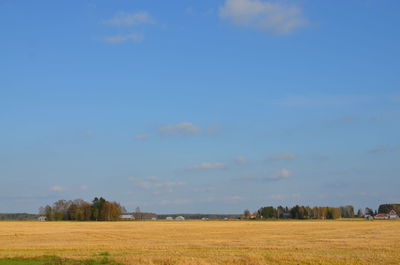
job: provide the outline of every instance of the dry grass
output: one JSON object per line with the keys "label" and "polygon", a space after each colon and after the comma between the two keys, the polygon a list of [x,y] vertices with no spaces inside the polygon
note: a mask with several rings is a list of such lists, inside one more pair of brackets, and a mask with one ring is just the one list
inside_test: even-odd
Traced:
{"label": "dry grass", "polygon": [[238,264],[254,265],[261,264],[386,264],[400,264],[400,242],[398,238],[400,231],[400,221],[276,221],[259,222],[253,221],[193,221],[177,222],[155,221],[152,222],[0,222],[0,257],[28,257],[46,255],[54,255],[71,258],[89,258],[98,253],[106,251],[118,261],[127,264]]}

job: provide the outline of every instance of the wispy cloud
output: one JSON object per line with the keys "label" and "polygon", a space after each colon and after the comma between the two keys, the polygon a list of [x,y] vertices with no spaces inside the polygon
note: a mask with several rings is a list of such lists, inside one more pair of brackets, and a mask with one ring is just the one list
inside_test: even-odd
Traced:
{"label": "wispy cloud", "polygon": [[297,155],[293,153],[279,153],[270,156],[265,159],[268,161],[275,161],[288,160],[292,160],[297,159]]}
{"label": "wispy cloud", "polygon": [[55,185],[51,187],[50,186],[50,190],[54,192],[63,192],[68,190],[69,189],[63,186]]}
{"label": "wispy cloud", "polygon": [[390,97],[392,101],[396,103],[400,103],[400,94],[395,94]]}
{"label": "wispy cloud", "polygon": [[394,151],[399,148],[397,148],[392,146],[380,146],[376,147],[372,149],[368,150],[368,153],[374,154],[378,153],[382,153],[387,152]]}
{"label": "wispy cloud", "polygon": [[269,196],[270,199],[275,200],[282,200],[287,198],[287,195],[285,194],[273,194]]}
{"label": "wispy cloud", "polygon": [[162,200],[157,204],[162,205],[181,205],[188,204],[192,203],[192,200],[184,199],[176,199],[174,200]]}
{"label": "wispy cloud", "polygon": [[357,120],[358,120],[358,118],[353,116],[347,116],[339,118],[335,121],[342,123],[348,123],[353,122]]}
{"label": "wispy cloud", "polygon": [[320,161],[324,160],[328,160],[330,158],[327,156],[319,154],[316,154],[312,156],[312,159],[316,160],[320,160]]}
{"label": "wispy cloud", "polygon": [[270,199],[275,200],[280,200],[293,199],[297,199],[301,197],[302,196],[298,193],[294,193],[292,194],[273,194],[269,196]]}
{"label": "wispy cloud", "polygon": [[201,135],[205,135],[212,136],[218,134],[221,129],[220,124],[211,124],[210,126],[206,126],[202,127],[198,125],[196,125],[190,122],[179,122],[181,123],[172,124],[168,124],[161,126],[158,130],[159,134],[162,136],[186,136]]}
{"label": "wispy cloud", "polygon": [[197,165],[194,165],[187,168],[187,169],[192,170],[204,170],[221,169],[225,169],[227,168],[226,164],[217,162],[213,163],[208,162],[204,162]]}
{"label": "wispy cloud", "polygon": [[144,36],[141,34],[135,33],[131,33],[133,34],[122,35],[118,35],[105,37],[101,40],[104,42],[114,44],[118,44],[128,42],[134,42],[138,43],[143,41],[144,40]]}
{"label": "wispy cloud", "polygon": [[167,125],[163,126],[159,129],[159,133],[164,136],[179,135],[195,135],[200,133],[201,132],[201,128],[200,127],[189,122],[182,122],[182,123]]}
{"label": "wispy cloud", "polygon": [[228,196],[223,198],[223,201],[230,202],[244,201],[246,199],[242,196],[238,195],[234,195],[232,196]]}
{"label": "wispy cloud", "polygon": [[245,197],[238,195],[233,195],[231,196],[225,196],[221,197],[213,196],[209,196],[205,198],[199,200],[199,202],[214,203],[220,202],[221,203],[236,203],[241,201],[245,201],[246,199]]}
{"label": "wispy cloud", "polygon": [[274,174],[266,177],[266,179],[273,180],[279,180],[286,179],[292,176],[293,176],[293,174],[291,170],[283,168],[284,169],[281,169]]}
{"label": "wispy cloud", "polygon": [[116,27],[122,27],[129,28],[129,30],[115,35],[110,35],[99,39],[102,41],[111,44],[118,44],[131,42],[136,43],[141,43],[144,39],[144,34],[136,32],[132,32],[132,28],[137,28],[144,25],[152,24],[156,24],[155,19],[148,13],[144,11],[140,12],[130,12],[132,13],[125,12],[121,12],[117,13],[114,17],[104,20],[103,21],[104,24]]}
{"label": "wispy cloud", "polygon": [[135,139],[139,140],[143,140],[141,141],[146,140],[147,140],[151,137],[150,136],[149,134],[141,134],[143,135],[139,135],[135,136]]}
{"label": "wispy cloud", "polygon": [[234,159],[234,160],[236,164],[242,165],[247,163],[248,162],[246,158],[247,157],[241,156],[239,156]]}
{"label": "wispy cloud", "polygon": [[200,10],[196,10],[192,7],[188,7],[185,9],[185,13],[188,15],[193,16],[199,15],[200,16],[207,16],[211,15],[215,12],[213,8],[201,11]]}
{"label": "wispy cloud", "polygon": [[138,186],[144,189],[161,188],[172,189],[170,188],[180,187],[185,185],[185,183],[181,182],[153,182],[141,181],[143,182],[138,182]]}
{"label": "wispy cloud", "polygon": [[317,107],[335,107],[339,106],[357,104],[362,103],[366,103],[371,101],[371,97],[364,95],[321,95],[311,96],[297,95],[293,95],[275,101],[276,104],[286,107],[306,107],[310,108]]}
{"label": "wispy cloud", "polygon": [[260,180],[260,179],[253,175],[249,174],[243,174],[241,175],[240,175],[236,177],[232,178],[233,180],[242,181],[253,181]]}
{"label": "wispy cloud", "polygon": [[133,27],[144,24],[154,24],[156,23],[154,19],[152,18],[150,14],[144,11],[140,11],[142,12],[131,12],[133,13],[121,12],[118,13],[112,18],[104,20],[104,23],[110,25],[118,26]]}
{"label": "wispy cloud", "polygon": [[132,177],[127,179],[131,182],[132,182],[138,187],[142,189],[147,190],[153,189],[160,190],[166,192],[172,192],[174,188],[181,187],[187,185],[183,182],[175,181],[159,181],[159,177],[150,176],[152,177],[142,178],[138,178]]}
{"label": "wispy cloud", "polygon": [[276,1],[246,0],[226,0],[224,4],[219,11],[220,18],[226,20],[239,27],[255,29],[270,33],[279,34],[288,34],[307,25],[308,21],[305,17],[301,8],[295,5],[291,5]]}
{"label": "wispy cloud", "polygon": [[215,191],[216,191],[216,187],[210,186],[206,187],[198,187],[193,189],[194,192],[205,193],[209,193]]}
{"label": "wispy cloud", "polygon": [[92,135],[93,133],[93,131],[91,130],[85,130],[84,133],[86,135]]}

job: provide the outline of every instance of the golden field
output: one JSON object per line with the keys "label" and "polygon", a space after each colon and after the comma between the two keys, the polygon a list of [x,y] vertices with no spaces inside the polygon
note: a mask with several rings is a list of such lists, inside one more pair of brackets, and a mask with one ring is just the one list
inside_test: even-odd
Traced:
{"label": "golden field", "polygon": [[0,257],[28,257],[48,255],[80,259],[89,258],[101,252],[107,252],[119,262],[129,265],[134,264],[246,264],[250,265],[265,264],[380,264],[400,264],[400,221],[203,221],[185,221],[181,222],[171,221],[124,222],[10,222],[0,222]]}

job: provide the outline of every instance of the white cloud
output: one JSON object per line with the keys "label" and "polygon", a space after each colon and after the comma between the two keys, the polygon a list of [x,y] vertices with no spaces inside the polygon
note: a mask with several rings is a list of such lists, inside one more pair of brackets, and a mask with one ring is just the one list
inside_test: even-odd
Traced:
{"label": "white cloud", "polygon": [[133,34],[122,35],[118,35],[105,37],[101,40],[107,43],[116,44],[118,44],[128,42],[134,42],[138,43],[143,41],[144,40],[144,36],[141,34],[135,33],[131,33]]}
{"label": "white cloud", "polygon": [[293,174],[291,170],[285,168],[280,170],[274,174],[266,177],[267,179],[274,180],[279,180],[288,178],[292,176]]}
{"label": "white cloud", "polygon": [[86,185],[82,185],[78,188],[83,191],[84,191],[88,189],[88,186]]}
{"label": "white cloud", "polygon": [[272,161],[289,160],[293,160],[297,158],[297,155],[293,153],[279,153],[270,156],[265,159],[268,161]]}
{"label": "white cloud", "polygon": [[139,135],[135,136],[135,139],[140,140],[147,140],[151,137],[150,136],[149,134],[142,134],[144,135]]}
{"label": "white cloud", "polygon": [[246,164],[248,162],[246,158],[243,156],[239,156],[235,158],[235,163],[238,164]]}
{"label": "white cloud", "polygon": [[219,14],[221,18],[228,21],[237,26],[245,28],[251,28],[267,32],[278,34],[287,34],[297,29],[305,26],[308,24],[307,20],[304,16],[302,9],[294,5],[288,5],[281,2],[275,1],[247,0],[226,0],[224,4],[219,10]]}
{"label": "white cloud", "polygon": [[193,124],[189,122],[183,122],[178,124],[168,125],[162,126],[159,130],[160,134],[164,136],[173,135],[194,135],[199,134],[201,130],[200,127]]}
{"label": "white cloud", "polygon": [[50,190],[56,192],[63,192],[67,190],[67,188],[62,186],[56,185],[51,187],[50,186]]}
{"label": "white cloud", "polygon": [[213,163],[207,162],[202,162],[204,163],[200,163],[200,164],[188,167],[188,169],[193,170],[203,170],[220,169],[225,169],[227,168],[226,164],[217,162]]}
{"label": "white cloud", "polygon": [[105,20],[104,23],[110,25],[119,26],[123,26],[132,27],[144,24],[155,24],[155,20],[146,12],[132,12],[134,13],[119,12],[116,16],[110,19]]}

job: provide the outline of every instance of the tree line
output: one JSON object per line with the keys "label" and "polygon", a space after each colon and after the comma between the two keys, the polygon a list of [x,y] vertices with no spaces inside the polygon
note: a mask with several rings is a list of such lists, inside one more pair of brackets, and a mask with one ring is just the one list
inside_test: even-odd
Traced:
{"label": "tree line", "polygon": [[[271,206],[261,207],[252,217],[258,219],[333,219],[346,218],[363,217],[363,213],[361,209],[359,209],[356,214],[352,205],[343,206],[339,207],[317,207],[301,206],[297,205],[291,208],[281,206],[275,207]],[[251,218],[251,214],[248,210],[244,210],[244,218],[247,219]]]}
{"label": "tree line", "polygon": [[122,213],[126,212],[125,208],[116,202],[111,202],[101,197],[95,197],[91,203],[85,201],[81,199],[71,200],[59,200],[55,202],[52,206],[48,205],[41,207],[39,211],[41,215],[46,216],[47,221],[60,221],[64,220],[85,221],[114,221],[119,219]]}
{"label": "tree line", "polygon": [[393,210],[397,213],[400,213],[400,204],[383,204],[379,206],[378,211],[380,213],[388,214],[389,212]]}
{"label": "tree line", "polygon": [[0,220],[35,220],[39,217],[38,216],[37,214],[21,213],[0,213]]}

